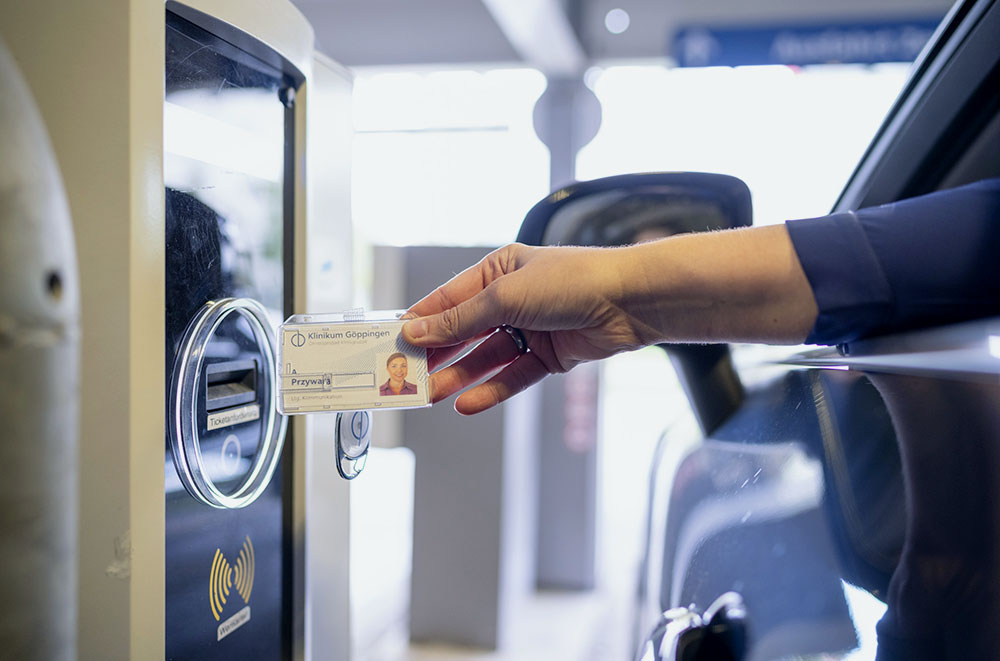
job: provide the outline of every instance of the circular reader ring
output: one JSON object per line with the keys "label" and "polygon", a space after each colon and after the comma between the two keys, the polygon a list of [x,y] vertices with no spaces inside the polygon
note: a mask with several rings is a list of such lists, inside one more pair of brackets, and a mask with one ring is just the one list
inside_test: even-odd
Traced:
{"label": "circular reader ring", "polygon": [[[222,509],[235,509],[248,506],[262,494],[269,484],[281,455],[288,420],[277,413],[276,402],[275,343],[272,328],[266,311],[259,302],[246,298],[227,298],[207,302],[188,325],[176,356],[170,390],[168,428],[174,462],[181,482],[193,497],[210,506]],[[267,387],[259,448],[243,482],[228,494],[223,492],[210,477],[202,455],[199,431],[199,398],[206,390],[204,380],[206,350],[220,325],[230,314],[244,317],[252,332],[261,356],[262,385]]]}

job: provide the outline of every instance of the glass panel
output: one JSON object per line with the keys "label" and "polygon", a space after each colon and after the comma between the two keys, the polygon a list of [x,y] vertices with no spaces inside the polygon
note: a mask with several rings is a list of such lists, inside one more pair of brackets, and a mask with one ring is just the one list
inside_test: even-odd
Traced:
{"label": "glass panel", "polygon": [[603,107],[603,124],[596,138],[580,152],[577,163],[579,179],[641,171],[691,171],[716,172],[737,176],[749,184],[754,200],[755,225],[823,215],[829,210],[909,74],[909,64],[871,65],[827,65],[807,67],[759,67],[671,69],[661,66],[621,66],[590,72],[588,78]]}
{"label": "glass panel", "polygon": [[545,77],[534,69],[408,73],[362,72],[356,80],[354,98],[357,135],[354,142],[352,180],[353,219],[359,238],[374,245],[498,245],[512,241],[527,210],[549,192],[548,151],[534,133],[532,115],[535,102],[545,89]]}
{"label": "glass panel", "polygon": [[[167,189],[167,292],[190,292],[191,301],[172,301],[168,309],[176,313],[175,325],[168,325],[168,331],[178,332],[203,302],[221,296],[249,296],[264,304],[274,321],[282,319],[283,274],[282,259],[285,107],[278,96],[283,84],[279,74],[199,28],[171,15],[167,26],[166,99],[164,110],[164,178]],[[200,288],[187,279],[204,283]]]}
{"label": "glass panel", "polygon": [[[164,134],[166,333],[165,350],[168,382],[172,376],[175,352],[188,324],[207,302],[230,297],[256,298],[267,310],[272,324],[282,320],[284,293],[285,164],[289,113],[280,95],[290,77],[168,10],[166,14]],[[206,659],[286,658],[291,652],[283,617],[285,600],[282,471],[279,465],[264,493],[246,508],[226,510],[211,507],[187,493],[175,467],[169,441],[165,457],[164,658]],[[261,435],[268,419],[269,386],[263,358],[246,318],[230,312],[205,348],[205,362],[197,388],[196,427],[205,474],[223,494],[231,496],[252,472],[251,463],[260,456]],[[267,48],[246,38],[248,47]],[[243,574],[248,556],[253,568]]]}

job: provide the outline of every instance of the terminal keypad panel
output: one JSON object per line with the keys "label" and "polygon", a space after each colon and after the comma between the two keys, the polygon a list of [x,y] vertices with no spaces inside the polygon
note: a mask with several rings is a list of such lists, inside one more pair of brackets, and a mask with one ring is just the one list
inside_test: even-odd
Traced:
{"label": "terminal keypad panel", "polygon": [[[246,34],[168,1],[166,26],[164,134],[167,425],[165,452],[166,586],[166,659],[207,659],[290,658],[291,646],[290,547],[284,519],[291,493],[280,452],[285,422],[274,410],[274,357],[267,339],[275,324],[290,313],[292,194],[294,91],[303,81]],[[262,462],[262,456],[277,450],[273,462]],[[250,495],[247,485],[254,481],[258,488]]]}

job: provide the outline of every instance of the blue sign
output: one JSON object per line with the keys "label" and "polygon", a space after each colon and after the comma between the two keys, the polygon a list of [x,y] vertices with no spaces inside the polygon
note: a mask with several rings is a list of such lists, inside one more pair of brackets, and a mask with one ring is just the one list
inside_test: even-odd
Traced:
{"label": "blue sign", "polygon": [[857,24],[835,24],[741,28],[686,27],[679,30],[672,39],[672,54],[679,67],[760,65],[804,65],[830,63],[853,63],[910,62],[914,60],[932,35],[940,20],[934,19],[915,19],[915,20]]}

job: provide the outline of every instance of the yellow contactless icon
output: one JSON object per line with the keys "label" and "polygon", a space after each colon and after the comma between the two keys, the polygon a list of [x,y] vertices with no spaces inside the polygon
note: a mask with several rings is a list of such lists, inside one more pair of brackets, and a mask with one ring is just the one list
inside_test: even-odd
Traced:
{"label": "yellow contactless icon", "polygon": [[253,546],[248,535],[234,565],[227,560],[220,549],[216,550],[209,576],[209,600],[212,613],[216,621],[220,621],[223,608],[229,598],[231,589],[234,588],[244,602],[248,604],[253,586],[255,566],[255,560]]}

